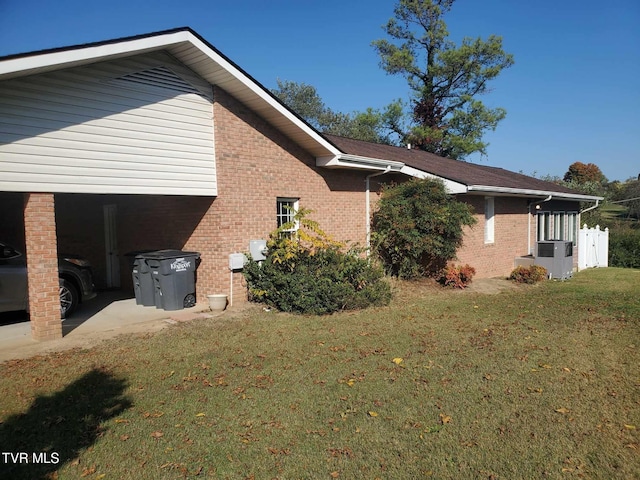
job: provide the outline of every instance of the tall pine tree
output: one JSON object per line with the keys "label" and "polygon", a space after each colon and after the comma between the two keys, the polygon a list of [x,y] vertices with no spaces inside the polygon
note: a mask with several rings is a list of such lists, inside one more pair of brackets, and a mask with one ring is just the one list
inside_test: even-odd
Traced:
{"label": "tall pine tree", "polygon": [[448,40],[449,33],[443,17],[452,7],[454,0],[400,0],[394,9],[394,16],[384,27],[391,40],[376,40],[372,44],[379,54],[381,67],[390,74],[401,75],[407,79],[411,92],[409,112],[401,112],[406,117],[403,122],[397,105],[387,110],[387,125],[406,143],[411,143],[414,147],[451,158],[461,159],[475,152],[485,155],[487,144],[481,140],[486,130],[493,130],[506,114],[503,108],[488,108],[477,98],[488,92],[488,82],[514,63],[513,56],[503,50],[501,37],[492,35],[486,40],[465,37],[459,46]]}

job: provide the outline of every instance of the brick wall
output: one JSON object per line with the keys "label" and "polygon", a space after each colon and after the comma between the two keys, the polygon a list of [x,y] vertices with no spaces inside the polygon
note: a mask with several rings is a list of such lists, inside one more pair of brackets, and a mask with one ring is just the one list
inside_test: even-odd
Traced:
{"label": "brick wall", "polygon": [[24,212],[24,225],[28,278],[29,309],[32,333],[32,337],[37,340],[48,340],[62,337],[62,328],[60,310],[55,212],[54,195],[49,193],[29,193],[25,195]]}
{"label": "brick wall", "polygon": [[[276,227],[276,201],[278,197],[298,197],[300,206],[316,211],[311,216],[328,233],[338,240],[347,240],[364,244],[366,228],[365,209],[365,173],[342,170],[317,169],[314,157],[219,88],[214,89],[214,128],[218,185],[218,196],[201,220],[184,247],[202,252],[202,262],[198,274],[199,298],[211,293],[230,293],[230,273],[228,267],[228,254],[238,252],[247,252],[251,239],[265,239]],[[234,303],[246,299],[246,286],[240,273],[233,276]]]}
{"label": "brick wall", "polygon": [[528,243],[527,236],[529,232],[528,225],[529,219],[527,199],[503,197],[494,197],[494,243],[485,243],[485,225],[484,196],[465,195],[457,198],[472,205],[474,209],[477,222],[474,226],[465,228],[463,246],[459,249],[456,263],[467,264],[475,268],[477,278],[486,278],[500,276],[507,276],[513,270],[515,257],[528,255]]}

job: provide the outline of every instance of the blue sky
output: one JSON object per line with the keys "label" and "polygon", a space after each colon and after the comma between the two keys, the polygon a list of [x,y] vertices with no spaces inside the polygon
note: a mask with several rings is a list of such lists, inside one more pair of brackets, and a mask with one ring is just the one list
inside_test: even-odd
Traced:
{"label": "blue sky", "polygon": [[[484,138],[490,143],[487,159],[471,158],[475,162],[530,174],[562,176],[574,161],[597,164],[609,180],[623,180],[640,175],[640,3],[636,0],[553,0],[521,1],[509,0],[457,0],[446,20],[454,42],[465,36],[486,38],[490,33],[502,36],[505,50],[515,55],[515,64],[491,84],[492,92],[482,98],[487,105],[505,107],[508,117]],[[394,0],[325,0],[321,1],[289,0],[171,0],[144,1],[140,0],[0,0],[0,56],[110,39],[185,26],[191,27],[269,89],[275,87],[277,78],[314,85],[326,104],[334,110],[349,112],[369,107],[380,108],[397,98],[408,98],[406,80],[384,74],[370,41],[384,37],[382,26],[393,14]]]}

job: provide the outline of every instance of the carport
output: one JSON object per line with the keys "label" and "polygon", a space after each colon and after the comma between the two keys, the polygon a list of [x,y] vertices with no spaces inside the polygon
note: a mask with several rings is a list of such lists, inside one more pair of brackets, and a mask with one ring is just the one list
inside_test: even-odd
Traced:
{"label": "carport", "polygon": [[[0,192],[0,223],[3,227],[2,240],[15,246],[26,253],[29,284],[29,311],[32,338],[39,340],[60,339],[64,333],[60,319],[57,252],[78,254],[88,259],[93,267],[94,281],[99,292],[122,291],[125,297],[133,295],[131,275],[131,252],[169,248],[184,249],[204,216],[215,200],[211,197],[199,197],[144,195],[45,194]],[[149,313],[139,309],[143,317]],[[131,314],[137,309],[130,309]]]}
{"label": "carport", "polygon": [[186,33],[172,33],[163,38],[140,37],[66,49],[58,49],[0,58],[0,223],[4,240],[23,248],[26,254],[31,335],[38,340],[62,338],[60,314],[57,253],[76,253],[87,257],[94,266],[96,284],[101,289],[131,288],[130,270],[125,253],[136,250],[187,247],[197,227],[217,196],[217,184],[212,115],[213,102],[211,85],[167,52],[173,48],[199,52]]}

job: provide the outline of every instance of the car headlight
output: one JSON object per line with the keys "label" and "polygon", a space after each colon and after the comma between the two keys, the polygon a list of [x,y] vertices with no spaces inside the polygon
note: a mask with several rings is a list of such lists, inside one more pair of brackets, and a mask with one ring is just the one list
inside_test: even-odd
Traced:
{"label": "car headlight", "polygon": [[91,266],[89,262],[89,261],[86,260],[81,258],[68,257],[64,257],[64,260],[80,267],[89,267]]}

